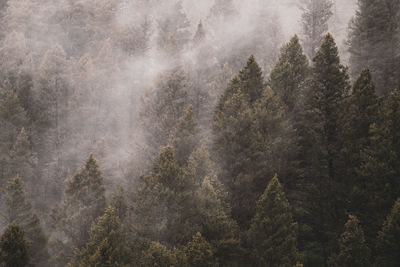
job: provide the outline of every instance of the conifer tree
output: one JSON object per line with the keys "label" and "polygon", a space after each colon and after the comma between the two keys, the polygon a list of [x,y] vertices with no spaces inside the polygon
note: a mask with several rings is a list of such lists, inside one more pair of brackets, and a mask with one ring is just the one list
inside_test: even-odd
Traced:
{"label": "conifer tree", "polygon": [[17,223],[13,222],[8,227],[4,232],[0,240],[0,262],[2,266],[9,267],[26,267],[30,266],[29,249],[28,241],[26,240],[24,235],[24,231]]}
{"label": "conifer tree", "polygon": [[338,266],[353,266],[355,267],[372,266],[370,260],[370,251],[365,241],[363,230],[362,229],[356,216],[350,215],[348,220],[345,225],[345,229],[341,236],[339,241],[340,251],[338,255],[337,262]]}
{"label": "conifer tree", "polygon": [[40,264],[45,264],[48,256],[46,247],[47,245],[47,239],[41,226],[41,223],[37,215],[32,211],[31,204],[27,201],[25,192],[21,178],[17,175],[8,182],[1,200],[2,200],[1,211],[2,218],[4,218],[3,223],[8,224],[15,222],[23,228],[29,245],[30,245],[29,256],[33,264],[42,265]]}
{"label": "conifer tree", "polygon": [[278,171],[283,161],[282,154],[274,154],[283,142],[283,138],[278,139],[278,131],[280,137],[284,136],[287,129],[287,122],[284,117],[284,110],[278,96],[265,86],[261,70],[254,58],[250,57],[247,64],[228,85],[224,93],[220,98],[215,111],[213,123],[214,141],[214,150],[222,168],[222,172],[220,176],[221,181],[227,188],[231,196],[232,214],[242,228],[247,228],[254,213],[254,206],[257,199],[262,193],[261,188],[265,188],[267,181],[265,175],[273,175],[274,169]]}
{"label": "conifer tree", "polygon": [[171,138],[171,144],[174,148],[176,154],[176,158],[179,164],[182,165],[186,162],[191,154],[199,143],[198,128],[194,116],[193,106],[190,105],[183,116],[178,121],[174,132]]}
{"label": "conifer tree", "polygon": [[398,71],[399,67],[399,56],[398,49],[399,41],[398,31],[400,26],[398,18],[398,11],[400,7],[400,1],[396,0],[358,0],[358,8],[355,16],[350,23],[349,44],[351,71],[352,76],[358,75],[364,68],[368,66],[373,74],[378,95],[389,95],[392,90],[399,87]]}
{"label": "conifer tree", "polygon": [[360,213],[367,215],[368,211],[362,208],[369,198],[369,193],[365,190],[366,186],[366,181],[359,174],[359,169],[362,163],[361,153],[369,147],[371,134],[370,128],[375,122],[377,118],[378,108],[378,99],[375,93],[375,86],[370,72],[367,67],[362,72],[357,80],[354,84],[352,89],[352,93],[345,103],[345,111],[341,120],[342,127],[342,131],[341,141],[342,145],[341,154],[341,159],[343,166],[342,180],[346,185],[348,192],[346,193],[349,197],[351,211],[359,216],[363,222],[364,218]]}
{"label": "conifer tree", "polygon": [[208,17],[208,21],[209,20],[214,23],[220,23],[232,17],[237,14],[237,11],[235,7],[234,2],[233,0],[215,0],[213,5],[210,9]]}
{"label": "conifer tree", "polygon": [[[179,266],[178,264],[186,263],[184,259],[180,261],[178,256],[180,253],[175,250],[170,250],[165,246],[158,242],[152,242],[147,250],[143,251],[143,253],[140,262],[142,266],[148,267],[155,266],[165,267],[174,266]],[[184,266],[186,265],[179,265]]]}
{"label": "conifer tree", "polygon": [[298,226],[294,221],[290,205],[284,193],[276,174],[268,185],[265,191],[257,203],[256,214],[251,223],[251,226],[248,232],[248,241],[250,248],[252,258],[257,266],[294,266],[298,260],[297,239]]}
{"label": "conifer tree", "polygon": [[174,130],[180,118],[184,115],[189,103],[188,102],[188,89],[190,86],[189,82],[182,69],[179,68],[158,78],[156,86],[142,98],[142,108],[140,112],[140,116],[143,128],[146,130],[146,140],[149,147],[149,153],[152,158],[154,156],[159,152],[160,148],[167,145],[169,137]]}
{"label": "conifer tree", "polygon": [[123,186],[121,185],[116,193],[114,193],[112,197],[110,206],[114,209],[115,213],[118,217],[121,222],[125,222],[124,221],[127,215],[128,209],[128,205],[125,198],[125,194]]}
{"label": "conifer tree", "polygon": [[292,113],[304,89],[307,77],[309,73],[309,66],[307,58],[304,54],[297,35],[295,35],[289,42],[281,48],[281,53],[277,62],[270,75],[269,84],[272,90],[280,96],[282,102],[286,104],[289,113]]}
{"label": "conifer tree", "polygon": [[303,43],[307,56],[311,59],[313,59],[326,34],[328,30],[328,22],[333,13],[332,12],[333,1],[329,0],[304,0],[301,8],[303,11],[302,18],[302,22],[304,38]]}
{"label": "conifer tree", "polygon": [[380,109],[376,122],[370,128],[370,145],[362,151],[361,156],[360,177],[365,183],[365,193],[364,202],[361,207],[360,218],[365,225],[365,230],[367,241],[373,243],[386,215],[389,213],[394,202],[400,194],[400,184],[398,178],[400,174],[399,150],[400,148],[400,120],[400,92],[395,89],[385,101]]}
{"label": "conifer tree", "polygon": [[[80,249],[88,242],[90,226],[97,218],[103,214],[106,205],[105,198],[105,191],[103,183],[103,178],[98,165],[92,154],[91,154],[81,169],[77,171],[73,177],[68,181],[66,192],[66,199],[61,207],[54,207],[52,215],[57,230],[63,233],[67,239],[64,243],[63,251],[55,251],[52,257],[57,257],[63,254],[69,262],[73,256],[73,249]],[[61,261],[57,264],[63,264]]]}
{"label": "conifer tree", "polygon": [[204,29],[202,21],[200,20],[199,24],[198,24],[196,32],[193,38],[193,42],[194,46],[200,45],[199,44],[203,41],[204,41],[206,36],[205,29]]}
{"label": "conifer tree", "polygon": [[339,169],[340,136],[341,130],[340,115],[342,111],[345,99],[349,90],[349,84],[347,70],[340,62],[337,46],[332,36],[327,34],[313,61],[312,76],[306,88],[303,111],[298,123],[300,146],[300,165],[302,169],[304,178],[304,188],[306,188],[306,197],[304,209],[311,215],[304,219],[308,229],[312,229],[309,233],[301,232],[301,239],[307,235],[309,253],[305,252],[317,262],[313,264],[322,265],[331,254],[334,246],[335,239],[345,221],[344,206],[342,196],[337,194],[343,190],[340,180]]}
{"label": "conifer tree", "polygon": [[133,227],[138,236],[147,240],[156,241],[173,246],[184,245],[190,240],[192,235],[201,229],[199,227],[198,205],[197,200],[193,194],[194,186],[194,182],[192,178],[184,175],[184,172],[176,160],[174,149],[170,147],[165,147],[161,151],[153,166],[152,172],[149,175],[140,177],[140,183],[133,197],[133,211],[135,219]]}
{"label": "conifer tree", "polygon": [[217,266],[213,254],[212,249],[210,245],[202,236],[198,231],[193,237],[193,239],[185,246],[184,251],[186,256],[187,262],[189,266],[201,267],[206,266]]}
{"label": "conifer tree", "polygon": [[382,228],[378,235],[376,246],[376,262],[377,266],[388,267],[392,267],[397,266],[400,260],[400,246],[398,241],[400,237],[400,198],[395,203],[390,213],[383,224]]}
{"label": "conifer tree", "polygon": [[108,207],[105,211],[104,215],[100,217],[92,224],[90,232],[90,239],[84,248],[76,254],[74,262],[70,265],[75,266],[110,266],[108,267],[117,266],[128,266],[130,260],[131,254],[130,250],[125,241],[121,224],[117,215],[112,207]]}

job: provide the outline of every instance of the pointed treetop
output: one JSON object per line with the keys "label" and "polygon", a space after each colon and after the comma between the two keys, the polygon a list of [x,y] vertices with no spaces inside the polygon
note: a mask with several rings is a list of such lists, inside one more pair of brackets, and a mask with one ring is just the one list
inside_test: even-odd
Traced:
{"label": "pointed treetop", "polygon": [[206,33],[201,20],[200,21],[198,25],[197,30],[193,39],[194,44],[196,45],[203,41],[205,39],[206,35]]}
{"label": "pointed treetop", "polygon": [[240,85],[242,92],[248,96],[250,103],[254,103],[258,98],[259,100],[262,96],[266,85],[264,81],[261,68],[256,61],[255,56],[251,55],[247,62],[246,66],[239,72]]}
{"label": "pointed treetop", "polygon": [[369,259],[370,255],[370,251],[366,244],[363,231],[359,225],[359,221],[356,216],[350,215],[349,214],[349,218],[345,225],[345,230],[340,238],[340,252],[338,256],[338,260],[339,266],[345,266],[364,267],[371,266]]}
{"label": "pointed treetop", "polygon": [[6,266],[13,266],[18,267],[29,266],[29,262],[30,262],[28,250],[29,250],[29,246],[28,242],[25,237],[23,228],[19,226],[16,222],[12,222],[5,231],[1,237],[0,242],[0,261]]}

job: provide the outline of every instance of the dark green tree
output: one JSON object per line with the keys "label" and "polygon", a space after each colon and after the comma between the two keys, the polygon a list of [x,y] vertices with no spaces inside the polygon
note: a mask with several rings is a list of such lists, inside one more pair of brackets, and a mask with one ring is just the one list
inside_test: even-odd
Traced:
{"label": "dark green tree", "polygon": [[295,35],[289,42],[281,48],[281,53],[277,62],[270,74],[269,84],[272,90],[280,96],[282,102],[286,104],[289,113],[293,111],[298,102],[304,88],[309,72],[309,64],[307,58],[304,54],[297,35]]}
{"label": "dark green tree", "polygon": [[173,250],[168,249],[167,247],[158,242],[152,242],[147,250],[143,251],[143,253],[140,262],[141,266],[149,267],[156,266],[162,267],[177,266],[185,266],[186,261],[185,261],[184,257],[180,257],[181,253],[175,249]]}
{"label": "dark green tree", "polygon": [[66,239],[63,243],[62,251],[52,251],[54,259],[59,265],[66,264],[56,258],[61,256],[70,262],[73,256],[73,248],[82,249],[89,240],[89,233],[91,225],[98,217],[103,215],[106,204],[105,197],[105,189],[103,183],[103,178],[98,165],[92,154],[91,154],[81,169],[77,171],[73,177],[68,182],[66,192],[66,198],[63,204],[59,207],[53,208],[52,217],[56,230],[62,232]]}
{"label": "dark green tree", "polygon": [[390,213],[383,224],[382,228],[378,235],[376,246],[376,262],[377,266],[388,267],[392,267],[397,266],[400,260],[400,246],[398,241],[400,237],[400,198],[395,203]]}
{"label": "dark green tree", "polygon": [[215,111],[213,123],[214,143],[214,151],[221,168],[220,180],[227,188],[231,198],[232,212],[233,218],[238,221],[240,228],[247,228],[255,212],[255,204],[268,182],[264,175],[273,175],[274,171],[279,171],[284,161],[284,150],[280,150],[287,128],[283,106],[276,94],[266,87],[261,70],[254,58],[250,57],[247,64],[229,84],[224,93],[220,98]]}
{"label": "dark green tree", "polygon": [[22,181],[18,175],[11,179],[10,179],[6,186],[1,199],[2,203],[0,213],[3,220],[3,223],[7,225],[13,222],[15,222],[23,228],[28,242],[31,248],[29,251],[30,258],[33,264],[38,265],[46,264],[47,256],[48,258],[47,249],[47,239],[42,228],[41,223],[37,215],[33,212],[30,202],[26,199],[26,195]]}
{"label": "dark green tree", "polygon": [[398,51],[399,41],[398,31],[400,26],[398,16],[400,5],[400,1],[396,0],[358,0],[358,8],[355,15],[350,24],[349,40],[349,44],[351,71],[352,77],[358,75],[365,67],[369,67],[373,75],[376,82],[378,95],[389,95],[392,90],[399,87],[399,55]]}
{"label": "dark green tree", "polygon": [[179,164],[182,165],[186,163],[189,157],[199,143],[199,136],[198,134],[199,130],[196,122],[194,116],[193,106],[189,106],[184,115],[178,121],[175,129],[173,134],[171,135],[171,139],[170,143],[174,148],[176,154],[176,158]]}
{"label": "dark green tree", "polygon": [[28,242],[25,238],[24,231],[17,223],[13,222],[8,227],[4,232],[0,240],[0,261],[3,266],[8,267],[26,267],[30,266],[29,247]]}
{"label": "dark green tree", "polygon": [[364,202],[361,207],[360,219],[365,225],[365,230],[367,241],[373,243],[380,228],[385,218],[390,211],[393,204],[400,194],[400,183],[398,178],[400,174],[400,157],[399,153],[400,145],[400,93],[395,89],[385,101],[380,109],[376,122],[370,128],[370,145],[361,152],[361,166],[359,172],[360,177],[365,181],[365,193]]}
{"label": "dark green tree", "polygon": [[350,215],[348,220],[345,225],[345,229],[340,238],[339,243],[340,251],[337,258],[337,266],[345,266],[343,267],[352,266],[357,267],[368,266],[372,266],[370,260],[370,251],[365,241],[365,240],[363,231],[356,216]]}
{"label": "dark green tree", "polygon": [[[338,54],[338,49],[332,36],[327,34],[313,61],[312,75],[308,83],[304,98],[304,106],[297,126],[300,143],[300,165],[304,179],[302,185],[306,194],[306,199],[303,207],[308,215],[299,222],[307,226],[301,231],[301,240],[307,239],[307,255],[314,265],[322,265],[332,253],[335,245],[335,240],[346,220],[345,209],[342,197],[338,192],[342,192],[343,187],[340,181],[339,162],[341,123],[340,117],[343,110],[345,100],[349,93],[349,84],[347,72],[347,68],[342,65]],[[302,248],[306,245],[302,243]]]}
{"label": "dark green tree", "polygon": [[125,240],[120,221],[115,211],[112,207],[107,207],[103,216],[98,218],[92,225],[90,232],[90,239],[83,250],[77,252],[74,260],[71,265],[74,266],[100,266],[109,267],[116,266],[120,267],[129,265],[131,254],[130,250]]}
{"label": "dark green tree", "polygon": [[257,203],[256,214],[251,223],[251,226],[248,232],[248,241],[252,258],[256,266],[295,266],[299,258],[297,247],[297,242],[298,226],[294,221],[291,208],[276,174],[268,185],[265,191]]}
{"label": "dark green tree", "polygon": [[361,156],[362,152],[369,147],[371,134],[370,130],[371,126],[375,123],[378,115],[379,102],[375,92],[375,86],[370,72],[367,67],[362,72],[353,85],[352,92],[345,104],[345,110],[341,120],[342,129],[341,140],[342,145],[341,152],[341,160],[343,173],[341,174],[342,180],[346,187],[345,193],[348,197],[349,209],[359,217],[363,223],[366,223],[365,216],[368,212],[368,208],[365,208],[365,205],[368,201],[369,193],[366,189],[366,180],[358,173],[363,160]]}
{"label": "dark green tree", "polygon": [[213,256],[213,252],[211,246],[198,231],[193,237],[193,239],[185,246],[184,251],[189,266],[201,267],[206,266],[217,266],[217,264]]}

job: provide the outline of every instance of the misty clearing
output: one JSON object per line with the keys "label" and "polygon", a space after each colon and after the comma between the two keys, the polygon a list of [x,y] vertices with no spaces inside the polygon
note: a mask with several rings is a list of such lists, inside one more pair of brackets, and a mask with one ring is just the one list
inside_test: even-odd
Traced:
{"label": "misty clearing", "polygon": [[171,266],[328,267],[399,267],[400,260],[400,0],[39,0],[0,0],[0,266],[11,267],[167,267]]}

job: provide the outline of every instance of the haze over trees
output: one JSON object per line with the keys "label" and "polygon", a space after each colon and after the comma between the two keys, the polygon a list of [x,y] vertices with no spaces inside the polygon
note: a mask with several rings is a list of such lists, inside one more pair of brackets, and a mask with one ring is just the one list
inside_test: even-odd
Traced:
{"label": "haze over trees", "polygon": [[265,266],[398,266],[400,251],[400,40],[399,30],[400,0],[349,1],[311,0],[297,1],[179,0],[103,0],[63,1],[39,0],[0,0],[0,266]]}

